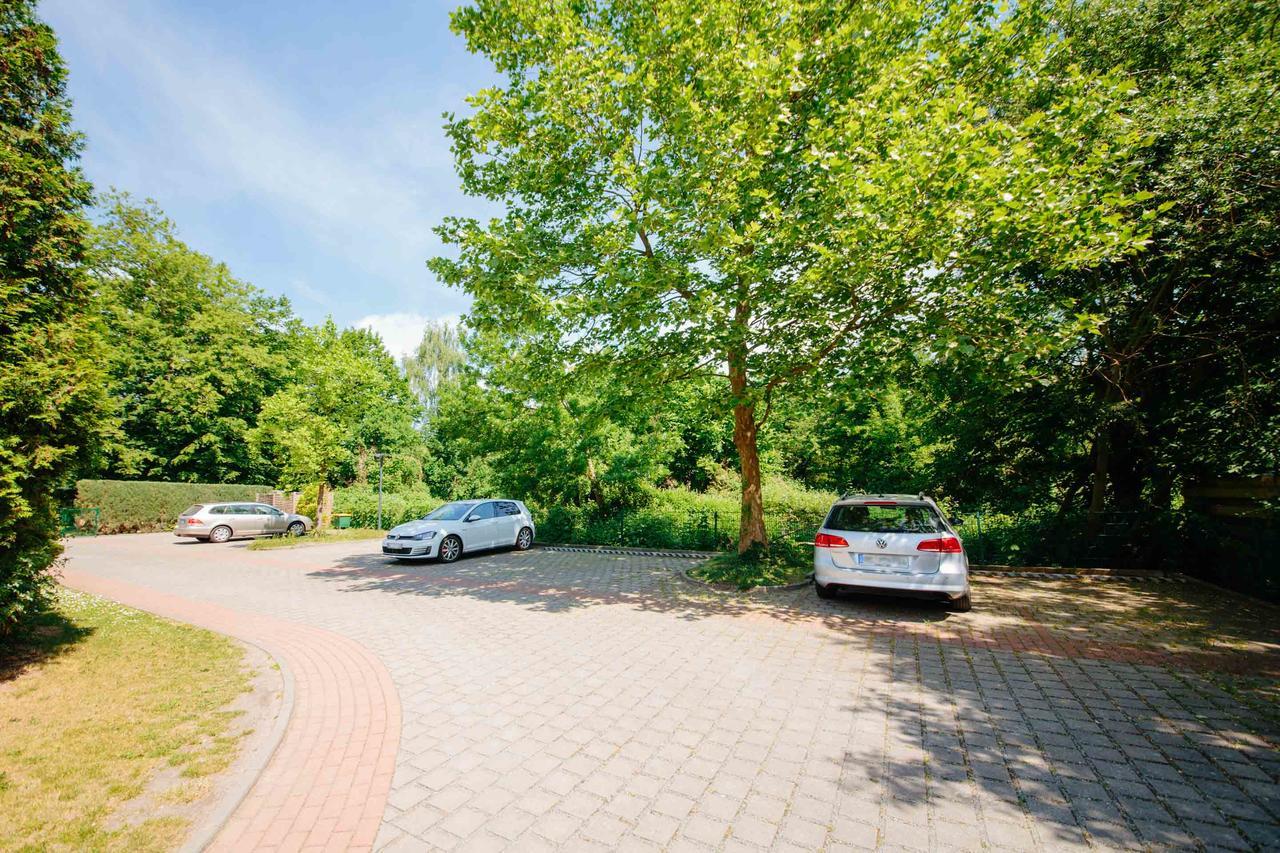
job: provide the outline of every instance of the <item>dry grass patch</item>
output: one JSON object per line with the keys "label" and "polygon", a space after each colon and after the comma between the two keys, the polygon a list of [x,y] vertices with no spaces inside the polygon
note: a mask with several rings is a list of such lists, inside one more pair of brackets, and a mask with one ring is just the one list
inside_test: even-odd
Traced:
{"label": "dry grass patch", "polygon": [[164,802],[189,802],[192,793],[207,790],[206,779],[231,764],[244,733],[229,705],[249,688],[251,676],[241,646],[220,635],[153,616],[80,592],[61,590],[55,610],[41,618],[28,635],[0,650],[0,850],[164,850],[179,846],[190,822],[181,811],[163,807]]}

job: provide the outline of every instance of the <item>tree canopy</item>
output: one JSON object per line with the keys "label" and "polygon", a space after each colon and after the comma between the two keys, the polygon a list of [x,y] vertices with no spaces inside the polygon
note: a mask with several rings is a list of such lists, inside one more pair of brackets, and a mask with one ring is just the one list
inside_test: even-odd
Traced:
{"label": "tree canopy", "polygon": [[1067,46],[1043,6],[934,2],[832,6],[824,1],[546,4],[523,0],[481,0],[454,13],[453,25],[473,50],[489,57],[506,81],[471,97],[474,113],[448,122],[463,188],[506,205],[506,216],[486,222],[453,218],[438,230],[459,256],[432,260],[436,273],[474,296],[473,327],[498,334],[550,380],[571,382],[597,368],[637,387],[711,373],[724,377],[720,410],[732,413],[743,487],[739,550],[764,542],[757,435],[779,390],[812,376],[906,352],[998,346],[1011,366],[1062,346],[1095,318],[1038,287],[1046,275],[1124,256],[1144,246],[1151,212],[1138,207],[1149,195],[1126,193],[1124,179],[1143,138],[1124,114],[1132,82],[1080,69],[1060,58]]}
{"label": "tree canopy", "polygon": [[116,433],[108,444],[105,465],[118,475],[147,479],[198,482],[261,482],[276,479],[274,461],[253,456],[244,434],[255,426],[262,402],[290,381],[290,357],[297,325],[287,301],[264,293],[232,276],[227,267],[184,245],[176,235],[173,224],[151,203],[138,204],[125,193],[103,198],[104,221],[93,229],[87,267],[93,282],[105,352],[110,394],[116,408]]}

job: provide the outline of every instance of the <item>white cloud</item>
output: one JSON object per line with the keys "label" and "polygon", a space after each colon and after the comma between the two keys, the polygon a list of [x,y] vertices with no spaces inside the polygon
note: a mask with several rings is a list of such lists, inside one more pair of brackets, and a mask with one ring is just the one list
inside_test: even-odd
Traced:
{"label": "white cloud", "polygon": [[318,305],[325,307],[331,307],[334,301],[326,294],[302,279],[295,279],[291,281],[291,289],[297,295]]}
{"label": "white cloud", "polygon": [[[379,334],[388,350],[397,360],[412,353],[420,342],[426,325],[432,318],[419,313],[400,312],[394,313],[368,315],[362,318],[355,324],[357,328],[367,328]],[[457,314],[433,319],[455,325],[460,321]]]}

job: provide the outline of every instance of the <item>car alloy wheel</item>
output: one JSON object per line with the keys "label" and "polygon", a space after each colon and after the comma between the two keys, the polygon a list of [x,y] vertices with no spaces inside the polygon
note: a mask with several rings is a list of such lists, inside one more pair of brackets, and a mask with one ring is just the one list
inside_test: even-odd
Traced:
{"label": "car alloy wheel", "polygon": [[439,556],[442,562],[450,563],[455,561],[460,557],[462,549],[460,540],[454,536],[450,536],[445,538],[440,547]]}
{"label": "car alloy wheel", "polygon": [[210,534],[210,541],[217,543],[225,543],[231,538],[232,534],[231,529],[225,526],[218,526],[213,529]]}
{"label": "car alloy wheel", "polygon": [[288,535],[295,537],[302,536],[305,532],[305,524],[300,521],[294,521],[288,527]]}
{"label": "car alloy wheel", "polygon": [[533,535],[530,529],[526,527],[521,529],[517,537],[516,546],[520,550],[526,550],[530,548],[532,544]]}

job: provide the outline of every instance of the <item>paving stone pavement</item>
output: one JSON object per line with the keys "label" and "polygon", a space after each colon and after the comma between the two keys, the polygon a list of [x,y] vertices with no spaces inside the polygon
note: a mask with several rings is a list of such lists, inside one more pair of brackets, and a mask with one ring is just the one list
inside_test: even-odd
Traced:
{"label": "paving stone pavement", "polygon": [[[533,551],[470,556],[454,566],[389,564],[369,542],[263,552],[184,542],[159,534],[73,541],[68,549],[71,569],[201,601],[325,629],[360,642],[385,664],[398,694],[403,717],[395,772],[376,846],[380,849],[750,850],[1171,848],[1248,850],[1280,848],[1280,766],[1276,726],[1252,707],[1191,668],[1207,664],[1272,676],[1276,649],[1264,641],[1258,654],[1185,653],[1132,633],[1070,623],[1071,597],[1091,595],[1089,586],[1007,579],[977,582],[974,613],[954,615],[932,605],[867,598],[820,602],[809,589],[752,596],[726,595],[692,585],[676,573],[689,559]],[[1031,609],[1016,596],[1037,589],[1042,600]],[[1177,596],[1178,589],[1160,589],[1145,596]]]}

